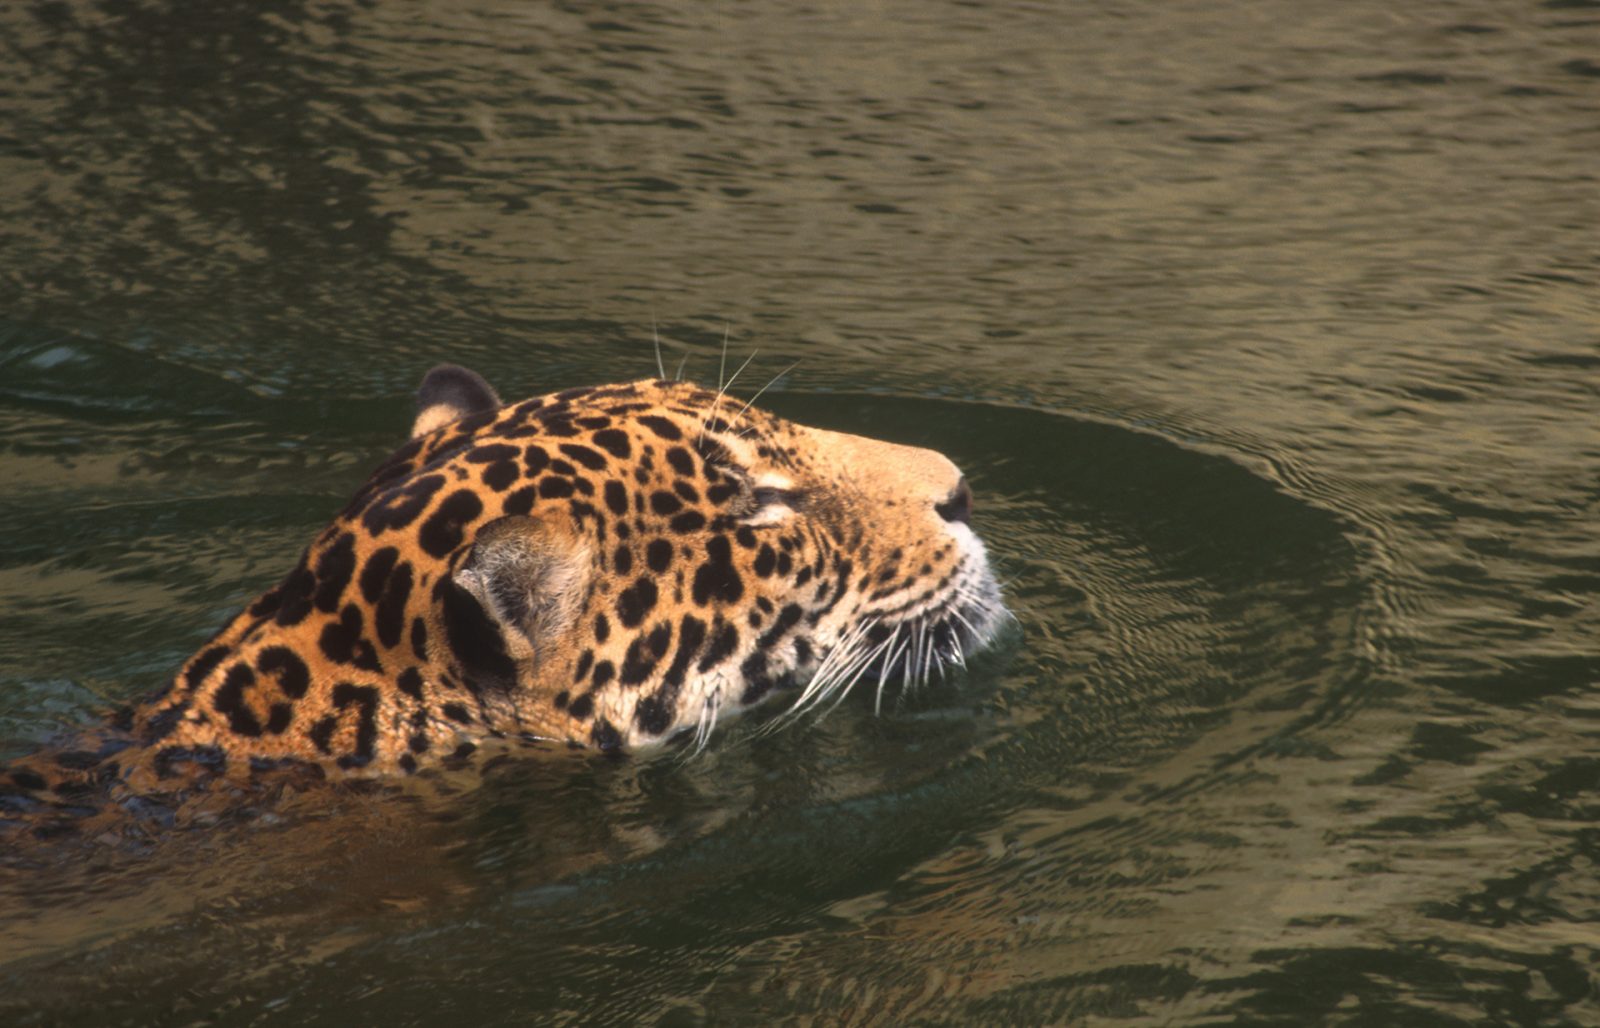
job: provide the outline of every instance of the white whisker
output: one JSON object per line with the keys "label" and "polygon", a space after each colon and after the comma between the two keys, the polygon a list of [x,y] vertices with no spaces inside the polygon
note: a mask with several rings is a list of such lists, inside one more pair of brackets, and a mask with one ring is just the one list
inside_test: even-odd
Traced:
{"label": "white whisker", "polygon": [[981,638],[981,634],[972,623],[965,616],[958,607],[952,606],[947,613],[961,622],[968,630],[974,638]]}
{"label": "white whisker", "polygon": [[705,431],[711,420],[716,419],[720,409],[720,404],[728,389],[739,376],[758,355],[759,351],[754,351],[735,372],[732,378],[725,384],[721,386],[714,400],[710,411],[702,421],[700,428],[700,439],[703,443]]}
{"label": "white whisker", "polygon": [[853,675],[841,686],[836,687],[837,696],[829,707],[818,716],[819,721],[834,709],[849,693],[855,684],[871,665],[874,658],[881,654],[891,640],[885,640],[866,653],[857,661]]}
{"label": "white whisker", "polygon": [[752,352],[750,356],[742,363],[722,389],[722,394],[725,395],[732,387],[742,373],[761,351],[757,350]]}
{"label": "white whisker", "polygon": [[834,648],[829,653],[800,696],[790,708],[789,715],[798,714],[813,701],[814,697],[832,688],[832,682],[842,676],[840,668],[848,669],[855,657],[854,650],[860,638],[877,623],[877,619],[869,618],[855,625],[842,636]]}
{"label": "white whisker", "polygon": [[[955,571],[956,582],[938,597],[927,597],[903,607],[889,618],[879,615],[866,616],[842,629],[812,671],[811,675],[789,706],[761,730],[774,731],[808,714],[821,719],[841,704],[867,674],[876,673],[877,681],[873,689],[873,714],[882,715],[884,695],[895,680],[907,691],[949,679],[952,669],[966,669],[968,648],[981,647],[994,632],[994,621],[1006,608],[993,591],[965,578],[962,564]],[[735,417],[736,422],[751,405],[747,403]]]}
{"label": "white whisker", "polygon": [[721,687],[713,690],[703,703],[701,713],[696,727],[694,753],[698,754],[703,751],[715,727],[720,709]]}
{"label": "white whisker", "polygon": [[849,688],[845,684],[859,674],[870,657],[870,651],[861,645],[871,629],[878,621],[874,618],[863,622],[849,634],[840,649],[841,658],[825,680],[812,683],[816,688],[809,688],[804,707],[798,709],[797,713],[819,706],[841,688]]}
{"label": "white whisker", "polygon": [[733,418],[731,424],[736,425],[753,404],[773,385],[777,383],[782,377],[796,368],[801,361],[797,360],[772,378],[750,398]]}
{"label": "white whisker", "polygon": [[917,665],[923,640],[921,632],[914,628],[908,635],[908,649],[906,661],[906,668],[904,678],[907,684],[910,684],[911,671]]}
{"label": "white whisker", "polygon": [[918,634],[919,642],[917,663],[907,669],[907,682],[913,687],[921,686],[926,680],[926,670],[932,655],[933,643],[929,635],[928,625],[926,621],[920,621],[918,627]]}
{"label": "white whisker", "polygon": [[817,667],[799,696],[787,709],[758,731],[759,736],[769,734],[791,723],[802,714],[815,694],[825,689],[837,666],[845,662],[852,644],[853,629],[846,632]]}
{"label": "white whisker", "polygon": [[[899,658],[900,654],[910,644],[909,636],[898,648],[887,655],[884,660],[883,667],[880,671],[878,685],[875,695],[874,706],[874,716],[881,714],[881,702],[885,685],[894,661]],[[891,642],[898,638],[902,626],[897,626],[890,638]]]}

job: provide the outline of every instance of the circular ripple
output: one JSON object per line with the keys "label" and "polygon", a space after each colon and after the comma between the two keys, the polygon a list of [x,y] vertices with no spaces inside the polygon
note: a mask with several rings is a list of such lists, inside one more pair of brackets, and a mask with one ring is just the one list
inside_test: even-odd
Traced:
{"label": "circular ripple", "polygon": [[[446,799],[376,803],[278,832],[213,833],[204,844],[210,876],[184,892],[199,914],[172,919],[128,915],[128,930],[103,945],[157,1004],[196,981],[235,982],[245,962],[280,1017],[367,1004],[349,984],[379,976],[396,1011],[426,1000],[400,969],[422,966],[520,1009],[632,1017],[685,988],[714,1022],[849,1005],[870,982],[874,1009],[903,1021],[962,1002],[993,1020],[1060,1017],[1060,1008],[1005,992],[1006,981],[1048,981],[1063,952],[1109,979],[1142,973],[1140,938],[1159,938],[1171,915],[1144,918],[1162,896],[1215,876],[1231,852],[1230,784],[1263,749],[1314,745],[1300,727],[1362,687],[1354,636],[1363,587],[1345,522],[1286,493],[1239,461],[1149,431],[1025,409],[946,401],[831,395],[769,399],[775,411],[805,422],[941,449],[963,466],[976,493],[975,525],[991,546],[1018,626],[966,676],[898,698],[875,717],[871,695],[855,695],[827,718],[769,734],[755,717],[738,722],[693,760],[671,749],[620,762],[574,758],[511,762],[480,781],[448,781]],[[233,944],[268,924],[290,954],[336,934],[350,944],[310,966]],[[154,976],[142,954],[174,931],[189,940],[183,976]],[[158,855],[120,883],[129,893],[169,879],[187,861]],[[74,978],[71,946],[32,965],[43,984]],[[335,852],[350,874],[306,876]],[[967,969],[945,978],[907,975],[910,967]],[[226,903],[226,920],[203,913]]]}

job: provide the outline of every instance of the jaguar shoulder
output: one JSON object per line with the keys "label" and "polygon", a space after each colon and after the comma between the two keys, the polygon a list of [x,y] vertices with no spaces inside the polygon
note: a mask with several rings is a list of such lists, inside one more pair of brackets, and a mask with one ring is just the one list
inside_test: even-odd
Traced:
{"label": "jaguar shoulder", "polygon": [[785,692],[800,711],[867,678],[921,677],[991,640],[1004,610],[982,544],[970,528],[971,493],[956,466],[936,452],[798,425],[691,384],[656,380],[574,389],[506,406],[476,373],[442,364],[423,379],[412,437],[372,474],[281,583],[260,596],[187,661],[162,694],[119,713],[85,745],[43,752],[9,766],[0,790],[0,809],[72,804],[89,788],[136,796],[194,776],[243,775],[286,764],[310,763],[328,773],[408,773],[493,737],[534,737],[617,751],[692,732],[700,744],[720,716]]}

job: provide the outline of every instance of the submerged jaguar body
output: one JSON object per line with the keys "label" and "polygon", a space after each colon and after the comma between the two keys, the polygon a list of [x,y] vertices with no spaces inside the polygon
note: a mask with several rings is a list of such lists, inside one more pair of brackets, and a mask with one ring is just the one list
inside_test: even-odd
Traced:
{"label": "submerged jaguar body", "polygon": [[971,495],[956,466],[935,452],[800,426],[694,385],[657,380],[575,389],[506,406],[477,374],[444,364],[423,380],[412,438],[378,468],[279,585],[262,595],[186,662],[164,693],[118,714],[84,745],[37,754],[0,773],[0,811],[72,804],[89,790],[133,796],[162,792],[164,782],[305,763],[327,773],[409,773],[491,736],[536,737],[615,751],[692,732],[700,743],[720,715],[785,690],[801,710],[869,678],[921,677],[991,640],[1003,608],[981,544],[968,525]]}

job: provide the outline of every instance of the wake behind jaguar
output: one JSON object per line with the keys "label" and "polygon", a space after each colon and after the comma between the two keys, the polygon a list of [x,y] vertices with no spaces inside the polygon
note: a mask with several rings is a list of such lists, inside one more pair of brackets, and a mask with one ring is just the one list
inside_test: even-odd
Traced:
{"label": "wake behind jaguar", "polygon": [[657,380],[574,389],[505,406],[484,379],[461,367],[441,364],[423,379],[411,438],[377,469],[278,586],[264,593],[188,660],[165,690],[76,741],[17,761],[0,776],[0,818],[83,805],[88,794],[126,801],[296,764],[332,775],[408,774],[493,737],[541,738],[613,752],[688,734],[701,746],[720,717],[783,693],[796,714],[830,701],[860,683],[925,678],[992,640],[1004,611],[982,544],[969,525],[972,495],[956,466],[936,452],[798,425],[694,384]]}

